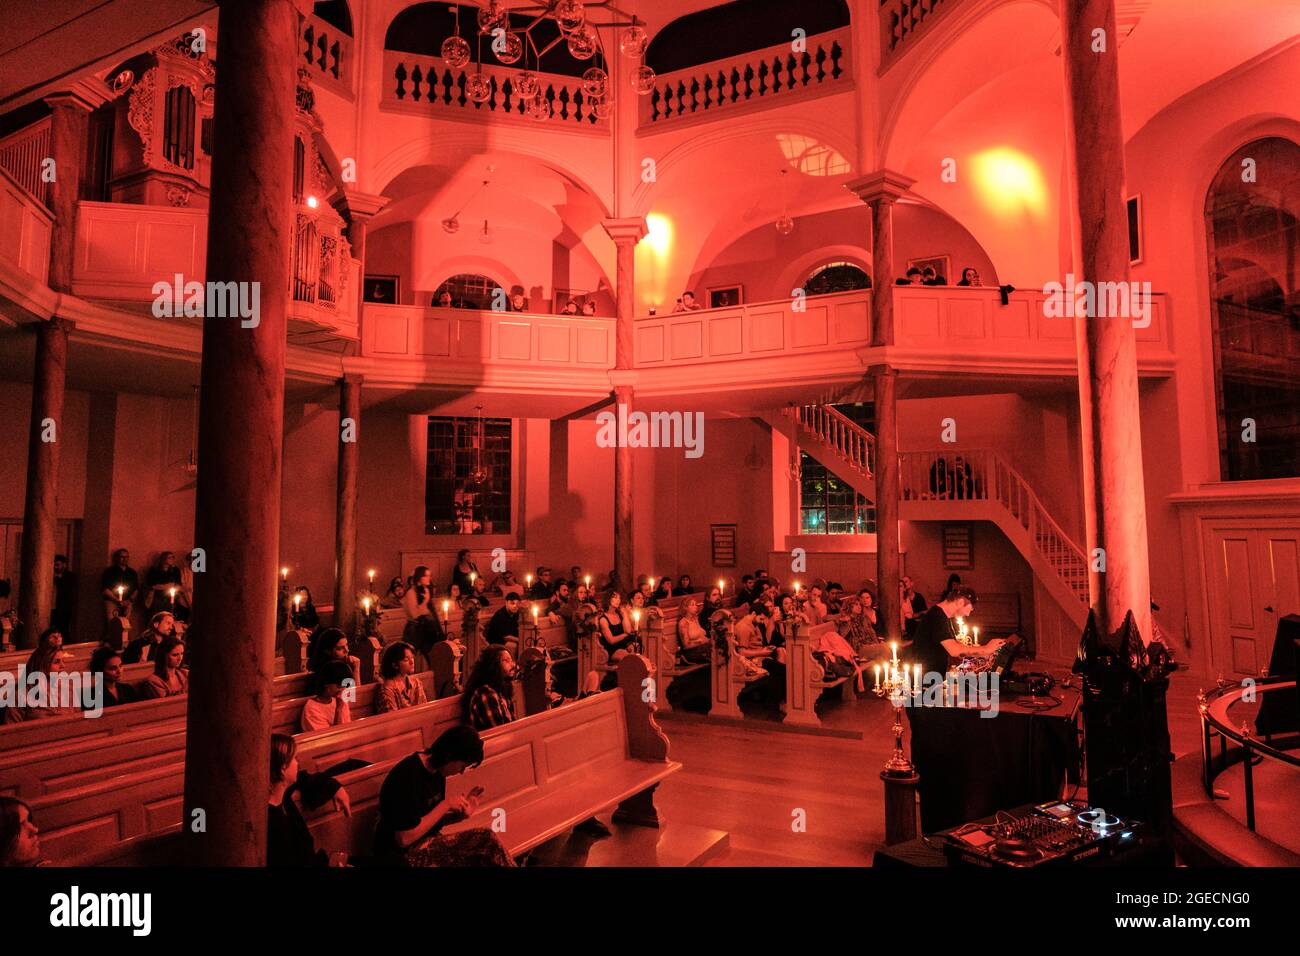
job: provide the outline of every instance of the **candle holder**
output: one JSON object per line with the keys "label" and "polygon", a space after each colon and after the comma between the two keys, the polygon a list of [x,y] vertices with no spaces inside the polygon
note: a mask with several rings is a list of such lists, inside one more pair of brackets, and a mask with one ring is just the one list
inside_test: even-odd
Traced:
{"label": "candle holder", "polygon": [[905,665],[901,670],[895,657],[891,665],[887,663],[884,682],[880,681],[878,672],[874,693],[879,697],[888,698],[894,709],[894,718],[892,728],[894,739],[894,750],[885,764],[883,772],[888,777],[911,777],[915,772],[915,767],[904,751],[902,741],[903,736],[902,709],[909,693],[915,693],[909,689],[908,672]]}

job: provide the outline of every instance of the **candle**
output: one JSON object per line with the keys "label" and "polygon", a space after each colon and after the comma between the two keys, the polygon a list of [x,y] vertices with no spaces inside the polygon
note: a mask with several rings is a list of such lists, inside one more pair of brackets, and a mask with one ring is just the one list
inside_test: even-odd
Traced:
{"label": "candle", "polygon": [[796,581],[794,585],[795,596],[798,597],[800,589],[800,584]]}
{"label": "candle", "polygon": [[170,600],[173,605],[175,602],[176,588],[171,586],[168,591]]}
{"label": "candle", "polygon": [[124,586],[120,585],[116,588],[118,596],[119,601],[122,601],[124,596]]}
{"label": "candle", "polygon": [[874,665],[875,689],[878,692],[881,688],[881,683],[880,679],[881,675],[881,668],[879,664]]}
{"label": "candle", "polygon": [[374,569],[370,569],[368,572],[369,583],[373,586],[374,581],[376,572]]}
{"label": "candle", "polygon": [[977,646],[979,643],[979,637],[978,639],[979,630],[978,626],[973,628],[973,643]]}
{"label": "candle", "polygon": [[531,607],[532,614],[534,626],[535,624],[536,626],[538,618],[538,606],[534,603]]}
{"label": "candle", "polygon": [[639,631],[640,610],[635,608],[632,613],[633,623],[633,632]]}
{"label": "candle", "polygon": [[299,610],[300,604],[302,598],[301,594],[295,594],[293,600],[295,611],[296,612]]}
{"label": "candle", "polygon": [[289,571],[289,567],[281,567],[282,580],[287,582],[287,578]]}
{"label": "candle", "polygon": [[472,587],[475,582],[477,577],[476,572],[471,571],[470,574],[470,581]]}
{"label": "candle", "polygon": [[897,646],[897,642],[891,642],[890,645],[893,665],[896,669],[898,664]]}
{"label": "candle", "polygon": [[586,587],[590,589],[591,579],[590,575],[586,575],[584,578],[584,582]]}
{"label": "candle", "polygon": [[526,574],[526,587],[531,590],[531,584],[533,576],[530,574]]}
{"label": "candle", "polygon": [[369,614],[371,602],[369,597],[365,597],[362,602],[364,614],[368,615]]}
{"label": "candle", "polygon": [[921,668],[919,664],[915,664],[914,667],[914,681],[913,694],[919,694],[921,690]]}
{"label": "candle", "polygon": [[450,602],[451,601],[444,599],[442,603],[442,608],[445,622],[448,619]]}
{"label": "candle", "polygon": [[721,594],[725,594],[725,583],[724,579],[718,579],[718,588]]}

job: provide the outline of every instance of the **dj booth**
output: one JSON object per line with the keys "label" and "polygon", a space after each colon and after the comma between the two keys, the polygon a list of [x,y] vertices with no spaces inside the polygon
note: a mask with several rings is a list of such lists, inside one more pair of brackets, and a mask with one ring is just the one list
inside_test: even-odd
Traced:
{"label": "dj booth", "polygon": [[920,777],[921,829],[928,834],[989,815],[1002,808],[1045,802],[1059,797],[1065,781],[1078,781],[1080,710],[1081,699],[1078,689],[1057,685],[1041,697],[1001,691],[997,716],[981,716],[982,711],[973,707],[935,707],[907,708],[912,760]]}

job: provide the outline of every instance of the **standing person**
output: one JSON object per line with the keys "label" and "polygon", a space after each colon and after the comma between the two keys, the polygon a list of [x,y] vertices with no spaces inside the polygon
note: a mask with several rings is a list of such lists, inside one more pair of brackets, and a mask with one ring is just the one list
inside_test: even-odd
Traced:
{"label": "standing person", "polygon": [[184,644],[177,638],[173,636],[165,639],[158,645],[154,658],[154,672],[144,683],[142,690],[144,698],[159,698],[186,695],[188,690],[188,672],[182,665],[185,649]]}
{"label": "standing person", "polygon": [[139,587],[139,577],[136,571],[130,567],[128,550],[124,548],[114,552],[111,565],[101,574],[101,592],[104,602],[106,623],[111,624],[120,617],[129,621]]}
{"label": "standing person", "polygon": [[411,577],[410,587],[405,590],[402,599],[402,606],[407,618],[402,640],[427,657],[434,645],[446,638],[443,624],[432,607],[433,598],[430,569],[426,566],[416,566]]}
{"label": "standing person", "polygon": [[446,825],[472,816],[484,789],[476,786],[467,796],[446,798],[446,780],[482,763],[484,751],[480,735],[469,726],[458,726],[445,731],[427,750],[413,753],[395,764],[380,789],[378,818],[374,834],[373,854],[384,864],[400,866],[450,866],[515,865],[493,832],[483,827],[448,836],[439,833]]}
{"label": "standing person", "polygon": [[905,638],[911,641],[920,619],[927,610],[927,603],[925,598],[915,590],[911,576],[905,575],[900,579],[900,604],[905,627]]}
{"label": "standing person", "polygon": [[477,567],[473,561],[471,552],[467,549],[463,549],[458,552],[457,561],[452,571],[451,583],[459,586],[462,594],[472,593],[473,579],[479,577]]}
{"label": "standing person", "polygon": [[75,615],[75,598],[77,590],[77,579],[75,574],[69,570],[67,556],[57,553],[54,560],[54,601],[49,625],[71,639],[71,628]]}
{"label": "standing person", "polygon": [[164,609],[174,614],[176,602],[174,595],[178,596],[182,586],[180,569],[176,566],[174,552],[166,551],[161,553],[155,565],[150,568],[146,575],[144,604],[151,612]]}

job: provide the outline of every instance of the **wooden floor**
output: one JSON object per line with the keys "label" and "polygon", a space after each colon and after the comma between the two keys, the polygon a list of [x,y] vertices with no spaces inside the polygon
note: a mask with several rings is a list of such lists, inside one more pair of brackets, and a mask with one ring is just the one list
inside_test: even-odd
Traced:
{"label": "wooden floor", "polygon": [[[685,766],[660,787],[656,801],[667,821],[728,832],[728,846],[712,854],[704,866],[867,866],[884,838],[882,785],[878,775],[892,747],[892,710],[887,703],[872,696],[850,704],[832,703],[823,715],[829,726],[842,733],[833,736],[785,731],[772,721],[751,718],[740,724],[710,722],[707,718],[664,716],[661,723],[671,742],[671,756]],[[1168,704],[1169,724],[1175,753],[1181,754],[1200,747],[1195,695],[1202,683],[1183,673],[1172,675]],[[620,865],[620,844],[633,845],[634,838],[619,831],[602,849],[602,863]],[[644,864],[644,854],[629,852],[625,865]],[[860,738],[843,736],[844,730],[862,734]]]}

